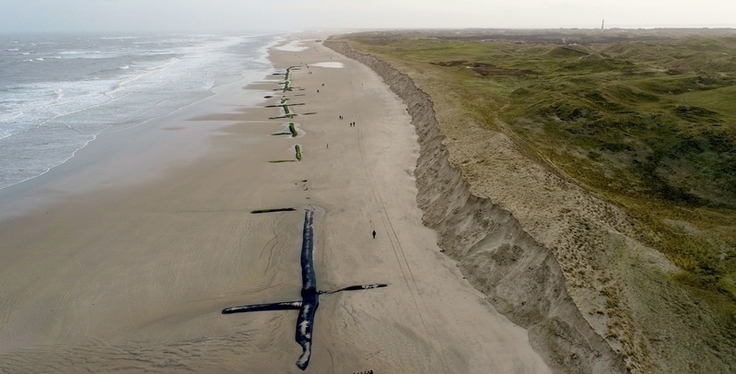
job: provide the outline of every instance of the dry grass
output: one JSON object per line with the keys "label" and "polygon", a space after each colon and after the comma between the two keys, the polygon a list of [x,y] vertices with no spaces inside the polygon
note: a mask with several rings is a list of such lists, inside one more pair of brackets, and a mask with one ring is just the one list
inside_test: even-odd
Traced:
{"label": "dry grass", "polygon": [[[611,341],[621,345],[618,350],[624,356],[639,356],[639,369],[654,367],[641,360],[653,351],[668,351],[665,342],[636,340],[636,333],[652,336],[658,333],[641,324],[656,313],[650,309],[655,305],[683,331],[670,331],[670,345],[695,338],[697,321],[707,327],[702,334],[716,354],[728,351],[731,330],[736,326],[736,110],[731,99],[736,90],[736,37],[733,33],[700,32],[667,33],[656,31],[626,34],[622,32],[612,35],[563,32],[559,35],[524,33],[453,35],[438,33],[397,34],[391,33],[356,34],[349,41],[356,49],[378,56],[411,75],[434,100],[439,116],[459,127],[472,122],[507,135],[526,156],[562,178],[580,185],[599,197],[627,211],[632,227],[619,230],[666,255],[681,271],[669,274],[651,270],[637,258],[609,259],[614,269],[586,269],[577,267],[581,262],[602,265],[607,260],[578,258],[558,259],[573,282],[597,284],[606,301],[596,313],[604,314]],[[586,232],[575,243],[596,242],[598,246],[615,246]],[[466,174],[480,173],[486,160],[476,158],[477,168],[471,163],[462,166]],[[458,147],[454,158],[468,162],[473,151]],[[693,363],[687,363],[667,369],[676,371]],[[642,294],[640,290],[651,290],[653,295]],[[660,320],[649,324],[660,327]]]}

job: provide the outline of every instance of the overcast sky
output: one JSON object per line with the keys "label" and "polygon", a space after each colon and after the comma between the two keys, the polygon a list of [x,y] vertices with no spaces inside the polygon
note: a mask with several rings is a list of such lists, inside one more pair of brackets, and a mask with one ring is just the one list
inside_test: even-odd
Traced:
{"label": "overcast sky", "polygon": [[736,0],[0,0],[0,34],[37,32],[203,32],[353,28],[549,28],[572,27],[591,28],[600,27],[601,20],[605,18],[607,27],[736,27]]}

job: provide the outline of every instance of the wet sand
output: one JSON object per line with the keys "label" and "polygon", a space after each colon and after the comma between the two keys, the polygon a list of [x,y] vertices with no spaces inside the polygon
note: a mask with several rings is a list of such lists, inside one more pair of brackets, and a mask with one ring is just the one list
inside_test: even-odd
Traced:
{"label": "wet sand", "polygon": [[[8,372],[110,372],[178,372],[299,373],[295,362],[303,351],[295,339],[297,312],[292,310],[223,315],[220,310],[231,306],[299,300],[302,287],[300,261],[304,208],[314,209],[314,266],[320,291],[356,284],[388,283],[386,288],[321,295],[314,323],[311,361],[306,373],[352,373],[371,370],[375,373],[537,373],[549,371],[529,343],[526,331],[506,320],[463,279],[454,262],[439,252],[434,232],[422,226],[413,173],[419,146],[404,107],[371,70],[314,42],[303,41],[307,49],[271,50],[270,58],[280,73],[294,65],[290,75],[292,91],[278,91],[284,75],[273,75],[246,89],[236,84],[218,87],[218,95],[208,102],[147,126],[99,138],[66,164],[37,179],[13,189],[0,191],[0,239],[0,368]],[[267,120],[284,114],[279,106],[282,95],[301,105],[289,107],[294,119]],[[273,136],[291,122],[298,123],[299,136]],[[297,210],[251,215],[252,210],[290,208]],[[295,145],[299,145],[302,161],[269,163],[276,160],[295,160]],[[254,94],[274,97],[250,107]]]}

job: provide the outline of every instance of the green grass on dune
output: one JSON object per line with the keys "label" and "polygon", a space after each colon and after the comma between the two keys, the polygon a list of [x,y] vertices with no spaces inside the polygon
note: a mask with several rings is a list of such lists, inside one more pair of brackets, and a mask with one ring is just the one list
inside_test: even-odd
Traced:
{"label": "green grass on dune", "polygon": [[[531,156],[559,170],[608,200],[627,209],[637,221],[641,240],[659,250],[685,271],[678,279],[682,284],[711,295],[725,315],[733,320],[736,309],[736,36],[690,33],[682,37],[661,36],[654,31],[652,37],[573,45],[525,40],[484,41],[433,37],[410,37],[387,33],[353,35],[349,37],[354,47],[418,72],[436,89],[461,100],[466,114],[492,129],[505,132]],[[672,221],[684,222],[694,229],[688,232],[671,225]],[[495,123],[499,119],[508,126],[500,129]]]}

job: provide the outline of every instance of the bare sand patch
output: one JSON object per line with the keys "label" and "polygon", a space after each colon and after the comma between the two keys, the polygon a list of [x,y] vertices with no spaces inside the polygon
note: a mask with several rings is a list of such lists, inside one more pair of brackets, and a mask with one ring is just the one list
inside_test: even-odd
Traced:
{"label": "bare sand patch", "polygon": [[274,47],[274,49],[281,51],[290,52],[300,52],[305,50],[309,48],[309,47],[304,46],[301,40],[291,40],[289,43],[282,45]]}
{"label": "bare sand patch", "polygon": [[341,62],[317,62],[319,63],[314,63],[309,66],[311,66],[327,68],[343,68],[345,65]]}

